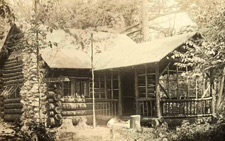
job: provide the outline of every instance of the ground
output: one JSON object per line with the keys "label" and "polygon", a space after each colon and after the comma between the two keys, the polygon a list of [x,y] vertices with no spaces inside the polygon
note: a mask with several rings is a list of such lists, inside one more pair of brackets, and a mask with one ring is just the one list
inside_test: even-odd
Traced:
{"label": "ground", "polygon": [[[142,127],[139,129],[129,129],[129,121],[116,120],[111,124],[98,126],[94,128],[88,125],[84,125],[72,126],[72,123],[68,122],[60,127],[49,130],[56,133],[54,136],[54,140],[59,141],[68,141],[72,140],[77,141],[171,141],[175,140],[182,141],[215,141],[213,140],[220,141],[224,141],[225,137],[225,124],[223,123],[210,124],[208,123],[199,124],[195,123],[191,124],[185,121],[181,126],[178,126],[173,129],[169,129],[166,123],[164,123],[160,126],[155,128],[146,127]],[[19,140],[24,141],[23,137],[18,137],[14,130],[11,129],[11,125],[4,123],[1,120],[0,125],[0,140]]]}

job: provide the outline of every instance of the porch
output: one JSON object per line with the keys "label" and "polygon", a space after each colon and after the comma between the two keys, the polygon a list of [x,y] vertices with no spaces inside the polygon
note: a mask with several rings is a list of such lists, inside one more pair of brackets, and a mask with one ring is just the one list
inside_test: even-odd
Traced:
{"label": "porch", "polygon": [[[113,98],[115,102],[114,109],[118,112],[113,112],[118,116],[129,116],[135,114],[141,115],[142,118],[157,118],[161,117],[166,118],[187,118],[208,117],[212,115],[212,97],[210,91],[210,84],[209,79],[203,77],[199,78],[185,78],[181,74],[189,70],[183,69],[178,68],[172,64],[163,62],[165,63],[148,64],[131,67],[117,69],[111,70],[105,70],[96,72],[95,87],[95,95],[96,99],[101,98],[105,99],[105,105],[111,105]],[[101,113],[105,116],[107,112],[112,113],[110,106],[104,106],[107,107],[102,109],[106,111]]]}

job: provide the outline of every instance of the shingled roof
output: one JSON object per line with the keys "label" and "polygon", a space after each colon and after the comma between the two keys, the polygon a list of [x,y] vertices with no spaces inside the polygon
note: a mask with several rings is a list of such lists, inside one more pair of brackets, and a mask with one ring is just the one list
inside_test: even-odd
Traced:
{"label": "shingled roof", "polygon": [[[96,48],[100,49],[101,53],[96,53],[94,56],[94,66],[95,70],[102,70],[133,66],[142,64],[159,62],[170,53],[184,43],[190,38],[196,34],[195,32],[188,33],[160,39],[149,42],[146,42],[139,44],[136,43],[127,36],[123,34],[113,34],[101,32],[93,32],[93,43],[95,50]],[[51,68],[59,68],[82,69],[91,69],[90,56],[90,48],[86,50],[86,52],[77,49],[79,44],[73,42],[77,42],[76,36],[85,33],[81,30],[70,30],[70,34],[66,33],[61,30],[59,30],[49,36],[48,35],[49,39],[54,39],[53,43],[57,41],[58,47],[50,49],[45,49],[41,51],[42,57],[47,64]],[[91,35],[90,32],[85,34],[82,36],[87,36],[90,38]]]}
{"label": "shingled roof", "polygon": [[170,53],[174,51],[177,48],[184,43],[190,38],[196,34],[195,32],[191,32],[193,33],[188,33],[165,38],[156,40],[150,42],[146,42],[139,44],[135,46],[123,46],[120,48],[114,49],[116,50],[106,52],[98,56],[97,59],[99,60],[96,64],[95,69],[97,70],[101,70],[117,68],[132,66],[144,64],[148,63],[152,63],[159,62]]}
{"label": "shingled roof", "polygon": [[[57,43],[58,48],[54,46],[54,47],[41,50],[41,54],[43,59],[47,63],[50,68],[61,68],[82,69],[86,69],[91,68],[90,59],[91,61],[91,56],[90,49],[91,45],[87,46],[86,50],[81,51],[81,48],[78,39],[81,38],[86,38],[90,43],[91,32],[89,32],[82,30],[75,29],[71,29],[68,34],[62,30],[55,30],[47,35],[47,42],[51,41],[53,43]],[[92,30],[93,36],[93,44],[95,52],[95,57],[105,53],[107,51],[112,52],[116,51],[120,48],[122,48],[128,46],[135,46],[136,44],[134,41],[127,36],[123,34],[116,34],[101,32],[93,32]],[[93,59],[95,60],[95,64],[99,63],[99,60]],[[101,53],[96,53],[99,52]]]}
{"label": "shingled roof", "polygon": [[76,49],[44,49],[42,50],[41,51],[41,55],[43,59],[47,64],[50,68],[57,68],[74,69],[90,69],[91,64],[90,61],[90,60],[87,54],[83,52]]}

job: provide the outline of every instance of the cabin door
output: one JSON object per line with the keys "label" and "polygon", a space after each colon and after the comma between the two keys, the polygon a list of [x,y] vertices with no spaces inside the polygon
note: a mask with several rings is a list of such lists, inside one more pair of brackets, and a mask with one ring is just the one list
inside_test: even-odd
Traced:
{"label": "cabin door", "polygon": [[128,116],[134,114],[135,114],[135,99],[134,82],[134,73],[130,72],[124,72],[122,75],[121,83],[122,91],[122,107],[123,105],[122,112],[123,116]]}

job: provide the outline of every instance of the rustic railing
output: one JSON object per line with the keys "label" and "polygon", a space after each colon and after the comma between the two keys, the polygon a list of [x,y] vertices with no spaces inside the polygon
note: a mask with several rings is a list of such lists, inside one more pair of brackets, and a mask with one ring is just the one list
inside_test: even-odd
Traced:
{"label": "rustic railing", "polygon": [[[95,99],[95,103],[96,115],[112,116],[114,116],[118,115],[118,99]],[[92,102],[92,99],[88,99],[91,100]]]}
{"label": "rustic railing", "polygon": [[[97,99],[96,97],[95,101],[95,105],[96,115],[112,116],[114,116],[118,115],[118,99]],[[92,109],[92,100],[91,98],[87,98],[86,97],[85,102],[87,104],[87,108],[88,106],[91,111]]]}
{"label": "rustic railing", "polygon": [[162,116],[166,118],[185,117],[194,117],[203,116],[207,116],[211,115],[211,108],[212,97],[208,97],[210,98],[191,99],[162,99],[161,104]]}
{"label": "rustic railing", "polygon": [[156,116],[156,111],[155,98],[139,98],[138,100],[137,98],[138,108],[137,106],[138,110],[138,113],[143,117],[152,117]]}

